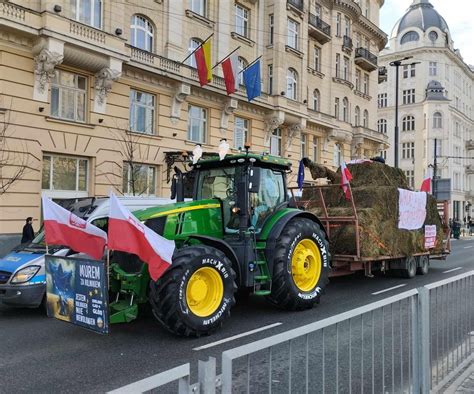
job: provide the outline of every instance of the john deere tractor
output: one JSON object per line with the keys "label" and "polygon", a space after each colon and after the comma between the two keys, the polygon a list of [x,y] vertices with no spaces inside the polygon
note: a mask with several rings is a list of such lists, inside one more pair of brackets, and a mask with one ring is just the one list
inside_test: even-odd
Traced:
{"label": "john deere tractor", "polygon": [[[280,158],[249,153],[227,155],[223,161],[216,157],[202,159],[187,173],[176,172],[172,191],[177,197],[177,203],[134,212],[136,216],[149,227],[166,238],[175,240],[176,248],[172,264],[158,281],[150,281],[145,267],[137,274],[131,274],[120,264],[114,266],[112,271],[117,294],[129,292],[132,298],[112,305],[112,321],[126,320],[127,308],[122,305],[149,300],[154,316],[173,333],[184,336],[197,336],[209,334],[219,328],[230,314],[237,290],[266,297],[273,305],[289,310],[303,310],[312,307],[318,301],[327,282],[330,257],[326,232],[318,218],[312,214],[293,207],[288,194],[286,176],[292,164]],[[184,201],[185,184],[193,179],[192,201]],[[149,291],[143,286],[150,282]]]}

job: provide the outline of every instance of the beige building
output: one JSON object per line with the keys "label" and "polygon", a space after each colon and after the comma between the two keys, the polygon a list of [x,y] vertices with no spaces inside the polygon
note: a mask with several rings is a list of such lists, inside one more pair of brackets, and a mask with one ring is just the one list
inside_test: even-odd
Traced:
{"label": "beige building", "polygon": [[[169,152],[190,151],[200,142],[204,151],[216,151],[221,138],[227,138],[232,148],[238,149],[247,140],[255,151],[269,151],[293,161],[295,169],[289,180],[295,182],[298,161],[303,154],[334,168],[343,160],[374,155],[387,148],[387,135],[376,131],[377,55],[386,43],[386,35],[378,28],[379,12],[384,0],[311,0],[243,0],[239,1],[197,0],[174,1],[166,0],[26,0],[0,1],[0,121],[8,127],[5,151],[11,152],[9,163],[1,168],[3,178],[8,179],[25,163],[26,172],[0,196],[0,234],[18,233],[26,216],[40,217],[40,194],[44,193],[56,199],[106,195],[110,191],[168,196],[168,169],[174,158]],[[238,47],[240,68],[261,56],[262,95],[251,103],[247,101],[244,87],[230,97],[226,95],[220,66],[215,68],[213,82],[202,89],[199,85],[193,57],[182,63],[191,50],[211,34],[213,63]]]}

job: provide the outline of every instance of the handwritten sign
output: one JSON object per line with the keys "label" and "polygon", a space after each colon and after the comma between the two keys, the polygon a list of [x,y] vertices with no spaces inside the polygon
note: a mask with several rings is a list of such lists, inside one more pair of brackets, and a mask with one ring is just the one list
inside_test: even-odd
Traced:
{"label": "handwritten sign", "polygon": [[399,220],[398,229],[415,230],[422,228],[426,218],[426,210],[427,194],[424,192],[414,192],[403,189],[398,189],[399,193]]}
{"label": "handwritten sign", "polygon": [[436,225],[426,225],[425,228],[425,249],[431,249],[435,247],[436,245],[436,236],[437,234]]}

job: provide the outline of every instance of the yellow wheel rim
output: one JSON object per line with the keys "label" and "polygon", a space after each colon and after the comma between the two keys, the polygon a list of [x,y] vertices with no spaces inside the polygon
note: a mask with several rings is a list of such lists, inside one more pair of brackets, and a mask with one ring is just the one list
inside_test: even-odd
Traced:
{"label": "yellow wheel rim", "polygon": [[294,250],[291,261],[291,271],[294,283],[300,291],[308,292],[314,289],[320,278],[322,267],[321,256],[318,248],[315,242],[309,239],[302,239],[297,245]]}
{"label": "yellow wheel rim", "polygon": [[219,306],[222,300],[224,292],[224,285],[221,276],[214,268],[208,267],[203,267],[194,272],[187,283],[186,292],[186,298],[187,304],[192,313],[200,317],[205,317],[209,316],[215,312]]}

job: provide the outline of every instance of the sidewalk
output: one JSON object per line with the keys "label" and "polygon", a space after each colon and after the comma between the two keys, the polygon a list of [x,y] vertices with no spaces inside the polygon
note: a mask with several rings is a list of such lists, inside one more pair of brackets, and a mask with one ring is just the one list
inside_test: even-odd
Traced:
{"label": "sidewalk", "polygon": [[443,393],[450,394],[474,394],[474,361],[461,375],[449,385]]}

